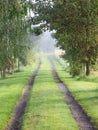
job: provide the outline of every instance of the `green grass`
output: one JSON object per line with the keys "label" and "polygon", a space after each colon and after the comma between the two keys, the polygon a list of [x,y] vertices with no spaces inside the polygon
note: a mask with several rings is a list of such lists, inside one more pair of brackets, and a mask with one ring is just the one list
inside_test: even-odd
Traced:
{"label": "green grass", "polygon": [[27,67],[23,68],[22,72],[16,73],[15,73],[12,75],[7,75],[7,78],[5,79],[0,79],[0,130],[2,130],[6,125],[15,106],[16,103],[19,98],[23,88],[24,88],[31,74],[35,67],[35,65],[31,67]]}
{"label": "green grass", "polygon": [[91,121],[94,123],[96,128],[98,129],[98,77],[89,76],[87,77],[83,76],[85,77],[79,77],[73,78],[66,72],[64,70],[57,60],[55,60],[55,67],[58,73],[58,74],[61,79],[67,86],[71,92],[74,96],[75,98],[83,108],[85,112],[86,112],[89,117],[91,117]]}
{"label": "green grass", "polygon": [[27,108],[26,109],[25,114],[23,119],[22,130],[78,130],[78,128],[76,123],[72,117],[72,116],[64,100],[64,98],[56,84],[52,76],[51,70],[49,62],[45,59],[43,59],[42,62],[42,64],[39,72],[35,80],[33,88],[31,92]]}

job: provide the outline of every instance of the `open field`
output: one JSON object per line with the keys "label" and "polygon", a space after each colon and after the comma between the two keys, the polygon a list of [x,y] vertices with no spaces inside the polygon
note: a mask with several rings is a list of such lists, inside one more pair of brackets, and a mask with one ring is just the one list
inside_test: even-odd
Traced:
{"label": "open field", "polygon": [[22,90],[25,86],[31,74],[35,67],[35,65],[31,67],[28,67],[22,68],[22,71],[17,73],[15,73],[12,75],[8,75],[6,79],[1,79],[0,82],[0,130],[1,130],[5,127],[7,123],[10,118],[10,116],[15,106],[15,105],[19,98],[21,94]]}
{"label": "open field", "polygon": [[63,82],[66,84],[70,91],[74,96],[74,97],[83,108],[84,110],[91,119],[91,120],[95,125],[96,129],[98,129],[98,77],[95,77],[91,76],[84,78],[86,77],[81,77],[83,78],[79,77],[73,78],[65,71],[64,66],[63,64],[63,67],[62,67],[60,63],[55,59],[55,63],[54,61],[55,67],[56,69],[58,74]]}

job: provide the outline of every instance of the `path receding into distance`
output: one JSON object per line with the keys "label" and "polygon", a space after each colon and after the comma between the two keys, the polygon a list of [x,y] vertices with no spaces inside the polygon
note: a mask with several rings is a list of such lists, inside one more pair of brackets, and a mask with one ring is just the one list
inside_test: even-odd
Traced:
{"label": "path receding into distance", "polygon": [[81,106],[77,103],[72,95],[66,86],[65,84],[64,86],[64,84],[59,77],[54,67],[53,61],[49,58],[50,64],[51,62],[52,73],[55,80],[57,84],[60,89],[60,90],[64,96],[65,101],[67,104],[70,110],[73,117],[76,121],[78,125],[79,129],[80,130],[94,130],[94,126],[93,125],[90,121],[90,119],[83,110]]}
{"label": "path receding into distance", "polygon": [[38,64],[38,66],[37,67],[31,76],[26,86],[23,90],[20,98],[16,105],[11,117],[10,121],[8,123],[7,128],[6,126],[5,130],[20,130],[21,128],[21,124],[23,115],[26,107],[30,91],[34,82],[34,80],[39,70],[41,62],[40,58]]}
{"label": "path receding into distance", "polygon": [[[60,89],[60,90],[64,97],[64,99],[70,110],[73,118],[74,118],[78,125],[79,129],[80,130],[94,130],[94,127],[92,123],[91,123],[89,118],[83,110],[81,106],[76,102],[74,98],[71,94],[67,87],[63,84],[59,77],[60,76],[58,76],[53,63],[51,59],[49,58],[51,68],[51,72],[52,72],[54,78],[57,85]],[[25,88],[24,88],[21,96],[19,100],[16,105],[11,117],[10,121],[8,123],[7,128],[6,126],[5,130],[20,130],[21,128],[22,116],[23,118],[24,113],[28,100],[29,95],[33,84],[34,82],[34,80],[38,72],[40,67],[41,62],[40,59],[38,65],[36,69],[33,73]]]}

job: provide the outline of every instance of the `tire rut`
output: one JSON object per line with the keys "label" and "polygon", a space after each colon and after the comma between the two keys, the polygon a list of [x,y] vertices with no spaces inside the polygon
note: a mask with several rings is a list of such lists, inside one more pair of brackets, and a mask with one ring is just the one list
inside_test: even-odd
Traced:
{"label": "tire rut", "polygon": [[68,106],[71,112],[73,118],[74,118],[78,125],[79,129],[80,130],[95,130],[94,127],[93,123],[90,122],[90,119],[84,111],[82,107],[79,105],[70,92],[66,86],[65,84],[64,86],[64,84],[59,77],[54,67],[54,65],[51,59],[49,57],[50,64],[51,62],[52,73],[54,78],[56,82],[64,97],[64,99]]}
{"label": "tire rut", "polygon": [[8,123],[5,129],[3,130],[20,130],[21,128],[21,124],[23,115],[26,107],[30,91],[34,82],[34,80],[39,70],[41,62],[40,58],[39,61],[39,62],[37,67],[31,76],[26,86],[23,90],[20,98],[17,103],[11,116],[11,118]]}

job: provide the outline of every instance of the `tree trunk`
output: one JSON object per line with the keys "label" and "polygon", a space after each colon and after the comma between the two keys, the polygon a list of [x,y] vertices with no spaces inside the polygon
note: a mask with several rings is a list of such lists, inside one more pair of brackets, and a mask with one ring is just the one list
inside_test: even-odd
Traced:
{"label": "tree trunk", "polygon": [[85,74],[85,69],[86,71],[85,67],[85,64],[83,62],[82,64],[82,73]]}
{"label": "tree trunk", "polygon": [[13,62],[12,69],[12,73],[14,73],[14,64]]}
{"label": "tree trunk", "polygon": [[12,57],[11,62],[11,73],[14,73],[14,61]]}
{"label": "tree trunk", "polygon": [[3,77],[2,74],[2,69],[1,72],[1,79]]}
{"label": "tree trunk", "polygon": [[86,75],[87,77],[90,73],[90,66],[89,62],[86,62]]}
{"label": "tree trunk", "polygon": [[3,68],[2,77],[5,78],[6,78],[6,67],[4,66]]}
{"label": "tree trunk", "polygon": [[20,70],[20,66],[19,57],[18,60],[18,73]]}

